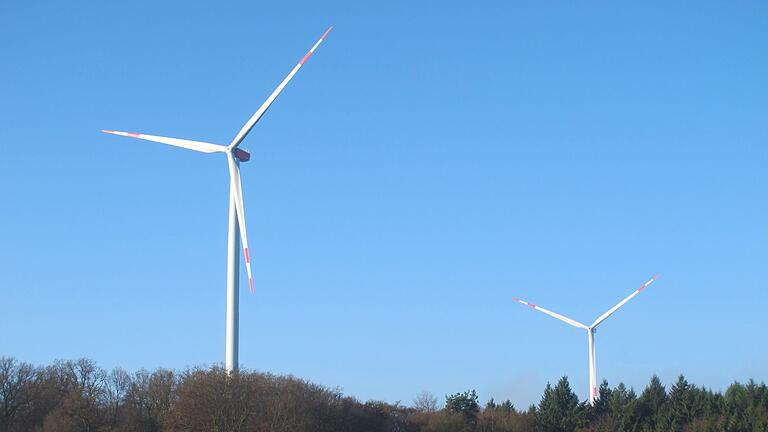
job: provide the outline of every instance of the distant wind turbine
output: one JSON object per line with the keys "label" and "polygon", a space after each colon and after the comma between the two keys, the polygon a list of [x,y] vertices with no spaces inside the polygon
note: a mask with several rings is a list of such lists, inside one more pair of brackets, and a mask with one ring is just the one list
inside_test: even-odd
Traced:
{"label": "distant wind turbine", "polygon": [[291,71],[261,106],[242,127],[229,145],[225,146],[211,143],[128,132],[122,132],[110,130],[102,130],[102,132],[162,143],[206,153],[222,153],[226,155],[230,177],[227,265],[226,344],[225,367],[228,372],[236,370],[239,366],[239,260],[238,255],[239,243],[241,239],[251,293],[253,293],[253,283],[247,239],[242,189],[239,164],[250,160],[250,153],[238,147],[246,136],[260,119],[292,78],[304,64],[332,29],[331,26]]}
{"label": "distant wind turbine", "polygon": [[593,406],[597,398],[597,380],[595,350],[595,345],[594,338],[596,327],[626,303],[658,279],[658,275],[652,278],[641,286],[620,302],[596,319],[592,324],[588,326],[572,319],[546,309],[531,303],[529,303],[518,298],[514,298],[515,301],[540,311],[555,318],[575,327],[583,329],[587,331],[588,335],[589,371],[589,383],[590,387],[589,402]]}

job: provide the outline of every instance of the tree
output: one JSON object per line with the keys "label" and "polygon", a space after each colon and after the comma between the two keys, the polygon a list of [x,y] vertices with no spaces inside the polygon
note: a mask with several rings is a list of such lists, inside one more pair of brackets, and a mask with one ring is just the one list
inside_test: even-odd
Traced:
{"label": "tree", "polygon": [[484,410],[495,410],[498,406],[495,402],[494,398],[491,398],[486,404]]}
{"label": "tree", "polygon": [[669,423],[673,431],[680,432],[692,421],[695,415],[694,409],[694,392],[696,389],[689,384],[682,374],[680,374],[676,383],[672,387],[669,394]]}
{"label": "tree", "polygon": [[106,391],[110,423],[111,428],[116,428],[120,422],[120,416],[126,396],[130,388],[131,382],[130,375],[124,370],[120,368],[115,368],[109,375],[107,381]]}
{"label": "tree", "polygon": [[463,415],[467,423],[474,424],[476,420],[480,408],[477,395],[475,390],[469,390],[463,393],[457,393],[452,395],[446,396],[445,410]]}
{"label": "tree", "polygon": [[623,383],[619,383],[617,387],[611,391],[608,403],[608,412],[617,426],[617,430],[626,431],[636,430],[637,426],[637,418],[636,414],[637,406],[637,397],[633,389],[627,389]]}
{"label": "tree", "polygon": [[608,406],[611,395],[611,390],[608,384],[607,380],[603,380],[600,385],[598,391],[598,396],[594,404],[586,407],[586,417],[590,422],[603,416],[607,416],[609,412]]}
{"label": "tree", "polygon": [[499,405],[497,409],[503,412],[514,412],[515,410],[514,406],[511,401],[507,399]]}
{"label": "tree", "polygon": [[582,423],[582,413],[583,407],[580,406],[578,398],[571,389],[567,377],[563,376],[554,388],[548,383],[545,389],[544,394],[539,404],[536,416],[537,430],[541,432],[571,432],[576,430]]}
{"label": "tree", "polygon": [[729,386],[724,396],[725,428],[730,431],[741,432],[764,431],[768,430],[768,387],[763,383],[758,385],[752,379],[745,385],[736,382]]}
{"label": "tree", "polygon": [[667,396],[665,388],[658,377],[659,376],[653,375],[648,386],[643,391],[638,400],[638,414],[642,430],[654,431],[666,424],[666,410]]}
{"label": "tree", "polygon": [[470,425],[466,421],[465,417],[460,412],[449,411],[446,409],[431,417],[428,423],[424,428],[424,432],[469,432],[472,430]]}
{"label": "tree", "polygon": [[175,375],[171,370],[159,369],[151,373],[146,370],[142,369],[134,373],[124,398],[126,414],[132,426],[143,431],[154,432],[160,432],[170,408],[176,388]]}
{"label": "tree", "polygon": [[64,414],[68,416],[77,427],[84,432],[97,431],[105,422],[104,413],[101,408],[106,396],[106,372],[89,359],[82,358],[76,361],[67,361],[59,364],[61,376],[65,382],[61,383],[66,392],[61,407]]}
{"label": "tree", "polygon": [[134,432],[216,431],[225,432],[528,432],[534,431],[581,432],[649,432],[662,431],[691,432],[768,432],[768,386],[751,380],[745,384],[733,383],[724,394],[691,384],[681,374],[668,393],[655,375],[639,397],[621,383],[612,390],[605,381],[601,384],[599,402],[591,408],[580,402],[564,377],[554,386],[547,384],[539,405],[518,412],[509,400],[500,403],[491,398],[481,411],[475,390],[447,396],[444,410],[437,410],[437,400],[429,393],[420,393],[414,401],[415,408],[373,400],[362,402],[341,392],[290,376],[279,376],[242,370],[229,374],[221,367],[191,369],[179,374],[171,370],[138,371],[132,375],[118,368],[108,373],[89,360],[58,361],[47,367],[36,367],[8,358],[0,358],[0,432]]}
{"label": "tree", "polygon": [[478,432],[527,432],[533,430],[533,424],[527,413],[518,413],[511,402],[512,401],[506,400],[499,405],[492,398],[486,405],[484,410],[479,413],[475,430]]}
{"label": "tree", "polygon": [[[250,388],[249,376],[236,373],[229,374],[222,367],[215,367],[210,370],[194,369],[185,372],[175,394],[173,409],[162,423],[167,424],[167,430],[174,431],[201,432],[221,432],[245,430],[248,424],[255,428],[257,407],[253,406],[253,399],[260,393],[259,389]],[[150,391],[148,384],[147,391],[153,405],[156,405],[154,392]],[[264,430],[282,430],[277,428],[273,429]]]}
{"label": "tree", "polygon": [[438,401],[436,397],[431,393],[425,391],[417,394],[413,401],[413,408],[421,412],[429,413],[437,411],[438,407]]}
{"label": "tree", "polygon": [[32,386],[33,386],[35,377],[35,368],[26,363],[21,363],[12,358],[6,357],[0,357],[0,431],[7,431],[12,430],[14,422],[23,412],[28,409],[34,398]]}

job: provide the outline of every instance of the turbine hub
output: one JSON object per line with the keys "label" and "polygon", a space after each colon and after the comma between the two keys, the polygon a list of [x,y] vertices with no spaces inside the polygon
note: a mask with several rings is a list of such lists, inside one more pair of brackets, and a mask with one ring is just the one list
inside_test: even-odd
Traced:
{"label": "turbine hub", "polygon": [[249,161],[250,157],[250,153],[238,147],[233,150],[233,153],[236,158],[241,162],[245,162]]}

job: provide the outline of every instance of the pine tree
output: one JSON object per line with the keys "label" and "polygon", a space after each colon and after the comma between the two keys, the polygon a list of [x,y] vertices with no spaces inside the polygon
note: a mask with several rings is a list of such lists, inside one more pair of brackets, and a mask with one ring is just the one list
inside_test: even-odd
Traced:
{"label": "pine tree", "polygon": [[474,424],[477,418],[477,414],[480,410],[477,393],[474,389],[463,393],[457,393],[446,397],[445,409],[450,412],[459,413],[463,415],[468,424]]}
{"label": "pine tree", "polygon": [[751,404],[749,400],[749,396],[744,386],[737,382],[735,382],[728,387],[725,394],[726,425],[728,430],[736,432],[747,431],[751,429],[749,420],[746,414]]}
{"label": "pine tree", "polygon": [[503,402],[503,403],[499,405],[498,409],[506,413],[511,413],[515,411],[514,404],[513,406],[512,402],[508,399]]}
{"label": "pine tree", "polygon": [[607,381],[608,380],[603,380],[599,387],[598,394],[598,398],[595,402],[594,406],[589,409],[590,413],[589,415],[591,419],[597,418],[603,415],[607,415],[609,410],[608,407],[609,401],[611,398],[611,394],[612,392]]}
{"label": "pine tree", "polygon": [[638,400],[638,408],[639,422],[643,431],[652,431],[661,430],[666,423],[665,414],[667,399],[666,390],[658,376],[653,375],[649,384],[644,390]]}
{"label": "pine tree", "polygon": [[737,432],[768,431],[768,389],[764,383],[758,385],[751,379],[745,386],[737,382],[733,384],[726,390],[725,397],[725,408],[726,426],[727,430]]}
{"label": "pine tree", "polygon": [[495,403],[494,398],[492,398],[486,403],[485,408],[485,410],[494,410],[497,408],[497,404]]}
{"label": "pine tree", "polygon": [[696,390],[695,386],[691,386],[682,374],[680,374],[676,383],[672,387],[669,394],[669,422],[672,430],[678,432],[682,432],[685,427],[692,421],[696,414],[694,404],[694,393]]}
{"label": "pine tree", "polygon": [[578,427],[582,425],[582,412],[583,408],[579,403],[578,398],[570,387],[567,377],[562,377],[554,388],[548,383],[536,414],[537,431],[542,432],[573,432]]}
{"label": "pine tree", "polygon": [[637,397],[633,389],[627,389],[622,382],[610,393],[610,399],[608,403],[608,409],[614,420],[614,424],[618,425],[621,431],[627,432],[636,430],[638,429],[637,408]]}

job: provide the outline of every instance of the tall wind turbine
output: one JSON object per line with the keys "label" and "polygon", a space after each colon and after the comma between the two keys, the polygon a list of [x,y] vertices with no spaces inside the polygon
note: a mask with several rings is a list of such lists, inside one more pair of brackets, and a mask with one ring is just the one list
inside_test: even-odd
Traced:
{"label": "tall wind turbine", "polygon": [[590,387],[589,402],[593,406],[597,398],[597,380],[595,350],[595,343],[594,338],[597,326],[599,325],[617,310],[659,278],[655,276],[649,280],[634,291],[627,297],[596,319],[592,324],[588,326],[577,321],[515,297],[514,300],[522,304],[542,312],[566,323],[572,326],[586,330],[588,335],[589,376],[589,383]]}
{"label": "tall wind turbine", "polygon": [[239,244],[241,240],[251,292],[253,294],[253,284],[246,230],[242,189],[240,173],[240,163],[250,160],[250,154],[238,146],[264,114],[288,83],[313,53],[332,29],[331,26],[290,72],[260,107],[241,128],[230,144],[226,146],[204,142],[128,132],[102,130],[102,132],[146,140],[207,153],[222,153],[226,155],[230,179],[227,263],[226,343],[225,367],[228,372],[238,369],[239,345]]}

